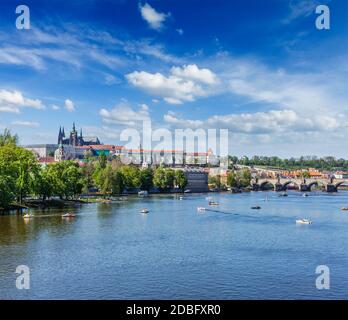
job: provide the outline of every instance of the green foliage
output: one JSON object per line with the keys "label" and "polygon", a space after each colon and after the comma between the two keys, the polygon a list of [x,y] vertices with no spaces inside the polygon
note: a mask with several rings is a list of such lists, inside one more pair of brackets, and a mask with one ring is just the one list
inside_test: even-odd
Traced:
{"label": "green foliage", "polygon": [[184,189],[186,187],[187,183],[187,179],[183,171],[181,170],[176,170],[175,173],[175,185],[177,185],[180,189]]}
{"label": "green foliage", "polygon": [[228,173],[227,178],[227,183],[230,187],[243,188],[250,186],[251,180],[252,178],[249,170],[245,169],[246,170],[236,171],[232,171]]}
{"label": "green foliage", "polygon": [[163,191],[167,191],[172,188],[174,187],[175,174],[174,169],[158,167],[155,172],[153,181],[155,186],[159,188],[159,189]]}
{"label": "green foliage", "polygon": [[221,188],[222,184],[221,183],[221,176],[219,175],[215,175],[217,176],[209,176],[208,178],[208,182],[209,184],[213,184],[216,188]]}
{"label": "green foliage", "polygon": [[152,169],[148,168],[146,169],[140,170],[140,189],[143,190],[150,191],[150,190],[153,186],[153,178],[154,174]]}
{"label": "green foliage", "polygon": [[337,159],[334,157],[330,156],[319,158],[315,156],[302,156],[298,158],[281,159],[281,158],[274,156],[270,157],[262,156],[254,156],[251,158],[246,157],[238,158],[234,156],[229,156],[230,168],[235,164],[252,166],[258,166],[271,168],[275,168],[287,170],[295,170],[309,168],[314,168],[320,170],[327,170],[334,171],[339,170],[348,171],[348,160],[342,159]]}
{"label": "green foliage", "polygon": [[134,166],[130,165],[128,166],[124,166],[120,168],[120,170],[123,175],[124,180],[124,184],[126,188],[139,188],[141,184],[140,179],[140,169]]}
{"label": "green foliage", "polygon": [[18,141],[18,136],[16,135],[12,135],[10,131],[11,130],[9,130],[5,128],[2,134],[0,134],[0,147],[7,145],[17,145]]}
{"label": "green foliage", "polygon": [[11,180],[11,184],[13,187],[13,192],[20,203],[27,194],[30,193],[33,186],[34,180],[39,170],[39,166],[35,157],[33,153],[27,150],[17,146],[11,143],[8,143],[0,147],[0,177],[6,177]]}
{"label": "green foliage", "polygon": [[0,208],[7,208],[12,201],[13,201],[14,197],[15,196],[13,192],[14,188],[13,179],[10,179],[12,178],[8,176],[4,176],[0,175]]}

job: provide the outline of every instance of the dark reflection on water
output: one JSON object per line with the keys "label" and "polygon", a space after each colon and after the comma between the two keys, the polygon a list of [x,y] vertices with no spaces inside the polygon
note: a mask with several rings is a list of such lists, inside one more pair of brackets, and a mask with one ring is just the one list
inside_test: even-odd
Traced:
{"label": "dark reflection on water", "polygon": [[[288,197],[279,197],[274,193],[187,195],[181,200],[178,196],[170,195],[153,196],[146,198],[131,197],[126,201],[111,203],[89,204],[73,209],[77,216],[73,219],[62,219],[63,210],[32,211],[36,217],[27,221],[18,215],[0,216],[0,298],[21,299],[89,299],[191,299],[265,299],[348,298],[348,251],[348,214],[339,209],[348,204],[348,193],[341,191],[337,194],[313,193],[306,199],[300,193],[290,192]],[[315,288],[316,267],[323,264],[329,265],[331,273],[331,290],[321,292]],[[29,265],[31,272],[31,290],[19,290],[15,289],[16,267],[22,264]],[[207,206],[207,196],[213,197],[221,205],[212,207],[207,212],[197,212],[197,206]],[[311,219],[314,223],[309,226],[297,226],[295,220],[302,217]],[[149,208],[149,215],[139,213],[142,208]],[[262,210],[251,210],[250,206],[260,205]]]}

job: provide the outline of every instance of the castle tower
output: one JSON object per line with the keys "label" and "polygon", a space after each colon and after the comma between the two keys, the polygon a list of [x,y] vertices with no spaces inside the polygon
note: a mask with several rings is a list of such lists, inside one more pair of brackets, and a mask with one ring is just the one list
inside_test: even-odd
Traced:
{"label": "castle tower", "polygon": [[71,132],[70,131],[70,135],[69,144],[74,146],[78,146],[78,135],[76,131],[75,122],[73,124],[73,128]]}

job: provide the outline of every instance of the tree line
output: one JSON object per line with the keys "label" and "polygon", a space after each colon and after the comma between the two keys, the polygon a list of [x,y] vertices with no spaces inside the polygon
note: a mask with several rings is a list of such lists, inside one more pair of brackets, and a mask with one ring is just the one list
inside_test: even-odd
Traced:
{"label": "tree line", "polygon": [[235,156],[229,156],[229,162],[232,168],[235,164],[251,166],[262,166],[282,169],[287,170],[294,170],[310,168],[314,168],[319,170],[338,171],[336,170],[348,171],[348,160],[342,159],[344,158],[337,159],[331,156],[322,157],[310,156],[302,156],[298,158],[281,159],[281,158],[274,156],[270,157],[264,156],[254,156],[250,158],[246,156],[239,158]]}
{"label": "tree line", "polygon": [[187,180],[183,171],[160,167],[155,169],[149,168],[141,169],[132,165],[125,165],[117,158],[109,162],[103,153],[98,157],[91,157],[87,159],[85,165],[81,167],[76,162],[69,160],[54,163],[44,166],[40,165],[35,155],[30,151],[18,146],[18,137],[6,129],[0,136],[0,208],[7,209],[14,202],[20,204],[29,196],[35,196],[44,201],[54,196],[64,199],[75,199],[95,186],[104,195],[120,195],[127,189],[137,188],[149,191],[154,187],[165,192],[176,186],[183,190],[187,184]]}

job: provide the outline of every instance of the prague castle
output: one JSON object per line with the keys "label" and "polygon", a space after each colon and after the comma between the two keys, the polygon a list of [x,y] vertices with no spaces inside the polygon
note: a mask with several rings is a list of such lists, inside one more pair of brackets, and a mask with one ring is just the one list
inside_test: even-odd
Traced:
{"label": "prague castle", "polygon": [[58,135],[58,145],[63,145],[80,146],[99,145],[101,144],[98,138],[99,137],[83,137],[82,133],[82,129],[80,129],[80,134],[76,131],[75,124],[74,122],[73,125],[72,131],[70,131],[70,135],[66,138],[65,133],[64,127],[60,127]]}

